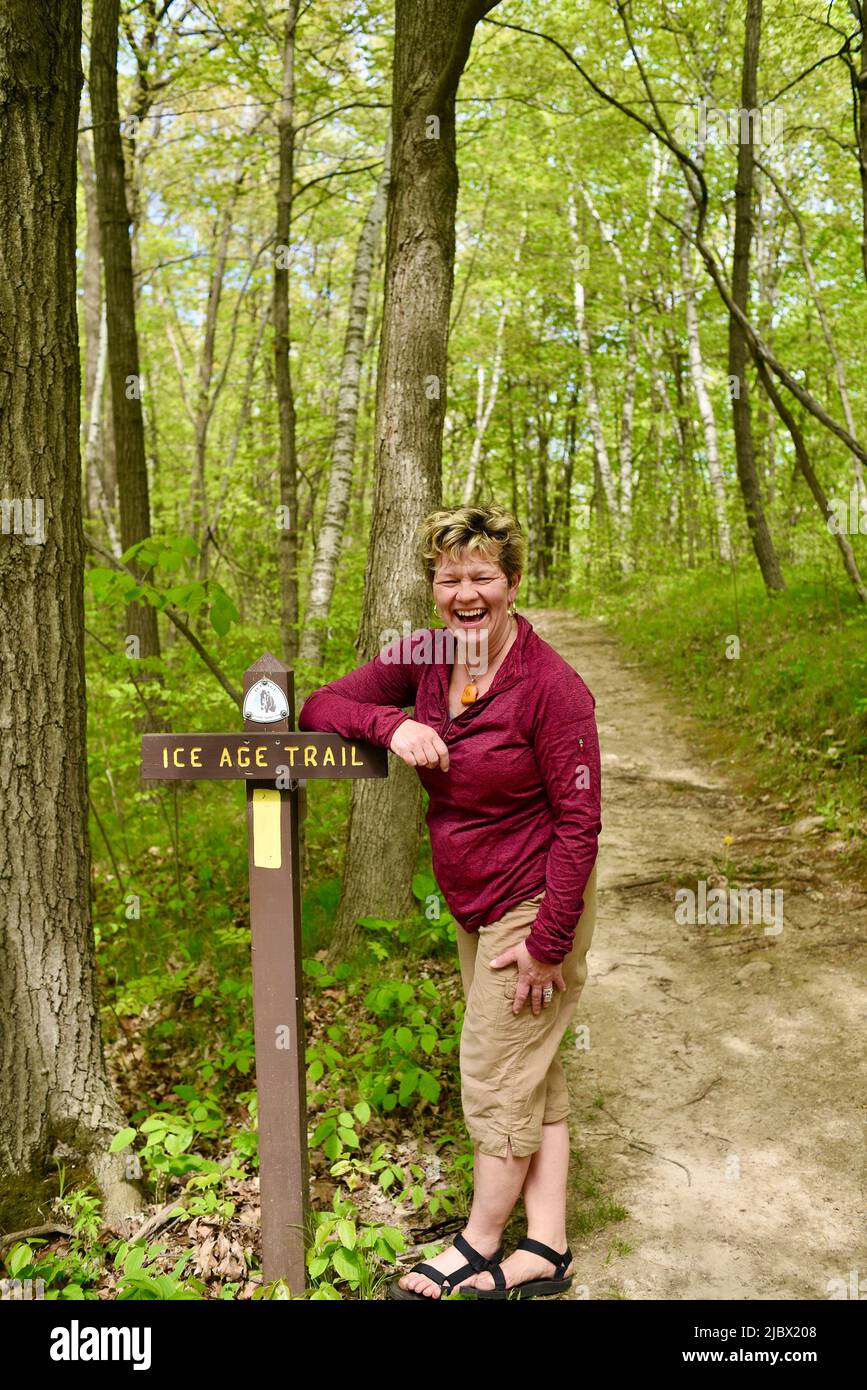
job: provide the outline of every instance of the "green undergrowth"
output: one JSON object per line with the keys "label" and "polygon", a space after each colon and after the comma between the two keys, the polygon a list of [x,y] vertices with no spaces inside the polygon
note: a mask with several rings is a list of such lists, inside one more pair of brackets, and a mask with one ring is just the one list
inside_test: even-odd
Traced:
{"label": "green undergrowth", "polygon": [[[43,1298],[191,1299],[286,1298],[286,1287],[265,1285],[260,1266],[256,1182],[258,1155],[249,934],[245,896],[238,888],[237,848],[218,815],[200,824],[195,849],[178,872],[170,847],[146,846],[147,862],[96,866],[95,916],[106,1050],[111,1076],[130,1121],[112,1143],[153,1206],[179,1201],[179,1220],[150,1238],[124,1240],[101,1224],[95,1188],[84,1181],[42,1205],[32,1224],[54,1218],[72,1234],[31,1237],[4,1251],[6,1288],[39,1287]],[[397,1258],[411,1243],[429,1258],[444,1235],[464,1222],[472,1183],[472,1151],[461,1120],[458,1049],[463,1003],[456,963],[455,929],[428,869],[422,868],[412,882],[418,910],[405,920],[363,918],[351,956],[331,968],[317,942],[340,885],[323,880],[305,895],[307,941],[304,957],[308,1127],[312,1217],[307,1239],[309,1299],[373,1298],[385,1280],[398,1275]],[[196,1256],[205,1231],[228,1243],[220,1276],[202,1277]],[[146,885],[133,915],[117,881],[118,868],[128,884]]]}
{"label": "green undergrowth", "polygon": [[788,590],[770,598],[757,572],[719,570],[635,578],[606,589],[592,603],[646,670],[664,681],[668,693],[703,724],[716,754],[735,760],[748,793],[788,802],[790,815],[813,813],[823,816],[826,830],[838,832],[853,863],[863,869],[867,855],[867,611],[851,589],[822,576],[787,576]]}

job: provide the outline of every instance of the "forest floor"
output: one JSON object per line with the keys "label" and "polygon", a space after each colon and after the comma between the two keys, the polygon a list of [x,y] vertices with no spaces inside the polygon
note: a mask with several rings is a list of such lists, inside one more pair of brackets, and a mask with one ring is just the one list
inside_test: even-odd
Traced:
{"label": "forest floor", "polygon": [[[841,871],[842,840],[822,830],[821,816],[792,816],[787,804],[750,797],[750,769],[720,755],[712,734],[689,715],[678,696],[652,681],[602,626],[564,611],[528,611],[536,631],[576,668],[595,696],[603,766],[603,828],[599,859],[599,910],[585,990],[574,1021],[577,1045],[565,1057],[573,1103],[568,1231],[576,1266],[571,1298],[686,1299],[825,1299],[867,1284],[865,1227],[867,1094],[865,1068],[867,886]],[[699,882],[783,890],[783,929],[776,934],[769,918],[744,925],[677,925],[674,891]],[[629,1213],[626,1219],[571,1238],[595,1181]]]}

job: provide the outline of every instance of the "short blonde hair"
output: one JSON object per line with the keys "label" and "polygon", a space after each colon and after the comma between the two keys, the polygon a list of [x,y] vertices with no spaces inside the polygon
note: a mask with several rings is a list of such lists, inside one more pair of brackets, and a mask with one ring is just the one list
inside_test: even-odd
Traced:
{"label": "short blonde hair", "polygon": [[510,587],[523,572],[526,559],[526,543],[519,523],[513,515],[501,508],[468,506],[455,509],[439,509],[427,516],[419,527],[418,536],[422,558],[428,580],[433,584],[439,559],[443,555],[453,560],[461,550],[476,551],[499,564],[506,576]]}

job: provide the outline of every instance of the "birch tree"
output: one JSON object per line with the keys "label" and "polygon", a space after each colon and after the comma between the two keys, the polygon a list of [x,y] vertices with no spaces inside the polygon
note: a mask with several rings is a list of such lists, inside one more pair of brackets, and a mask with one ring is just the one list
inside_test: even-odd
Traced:
{"label": "birch tree", "polygon": [[389,130],[384,154],[383,169],[366,215],[356,249],[351,285],[349,308],[341,362],[328,492],[318,535],[309,586],[305,622],[300,651],[301,659],[315,668],[320,666],[324,628],[330,609],[338,562],[343,542],[350,497],[359,405],[359,396],[371,279],[386,209],[391,166],[391,134]]}

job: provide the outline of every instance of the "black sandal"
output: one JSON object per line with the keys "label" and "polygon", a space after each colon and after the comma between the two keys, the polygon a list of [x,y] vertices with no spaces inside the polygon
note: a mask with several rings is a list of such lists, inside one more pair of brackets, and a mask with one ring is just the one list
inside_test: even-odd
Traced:
{"label": "black sandal", "polygon": [[[499,1265],[504,1253],[503,1245],[490,1257],[483,1256],[468,1243],[462,1233],[458,1233],[452,1243],[467,1259],[468,1263],[447,1275],[426,1262],[417,1263],[406,1273],[415,1272],[421,1273],[441,1286],[443,1295],[452,1292],[452,1284],[457,1284],[472,1274],[487,1271],[491,1272],[499,1288],[505,1288],[505,1280]],[[391,1299],[406,1301],[411,1300],[436,1301],[430,1296],[400,1287],[399,1281],[392,1281],[389,1287],[389,1295]],[[460,1291],[465,1296],[472,1291]]]}
{"label": "black sandal", "polygon": [[470,1288],[464,1291],[464,1297],[483,1299],[508,1299],[513,1297],[517,1300],[554,1295],[566,1292],[572,1284],[574,1275],[565,1275],[566,1270],[573,1257],[568,1247],[562,1255],[543,1243],[525,1236],[514,1248],[529,1250],[544,1257],[554,1265],[554,1275],[546,1277],[537,1276],[507,1288],[505,1278],[499,1266],[489,1271],[495,1279],[495,1287],[491,1289]]}

